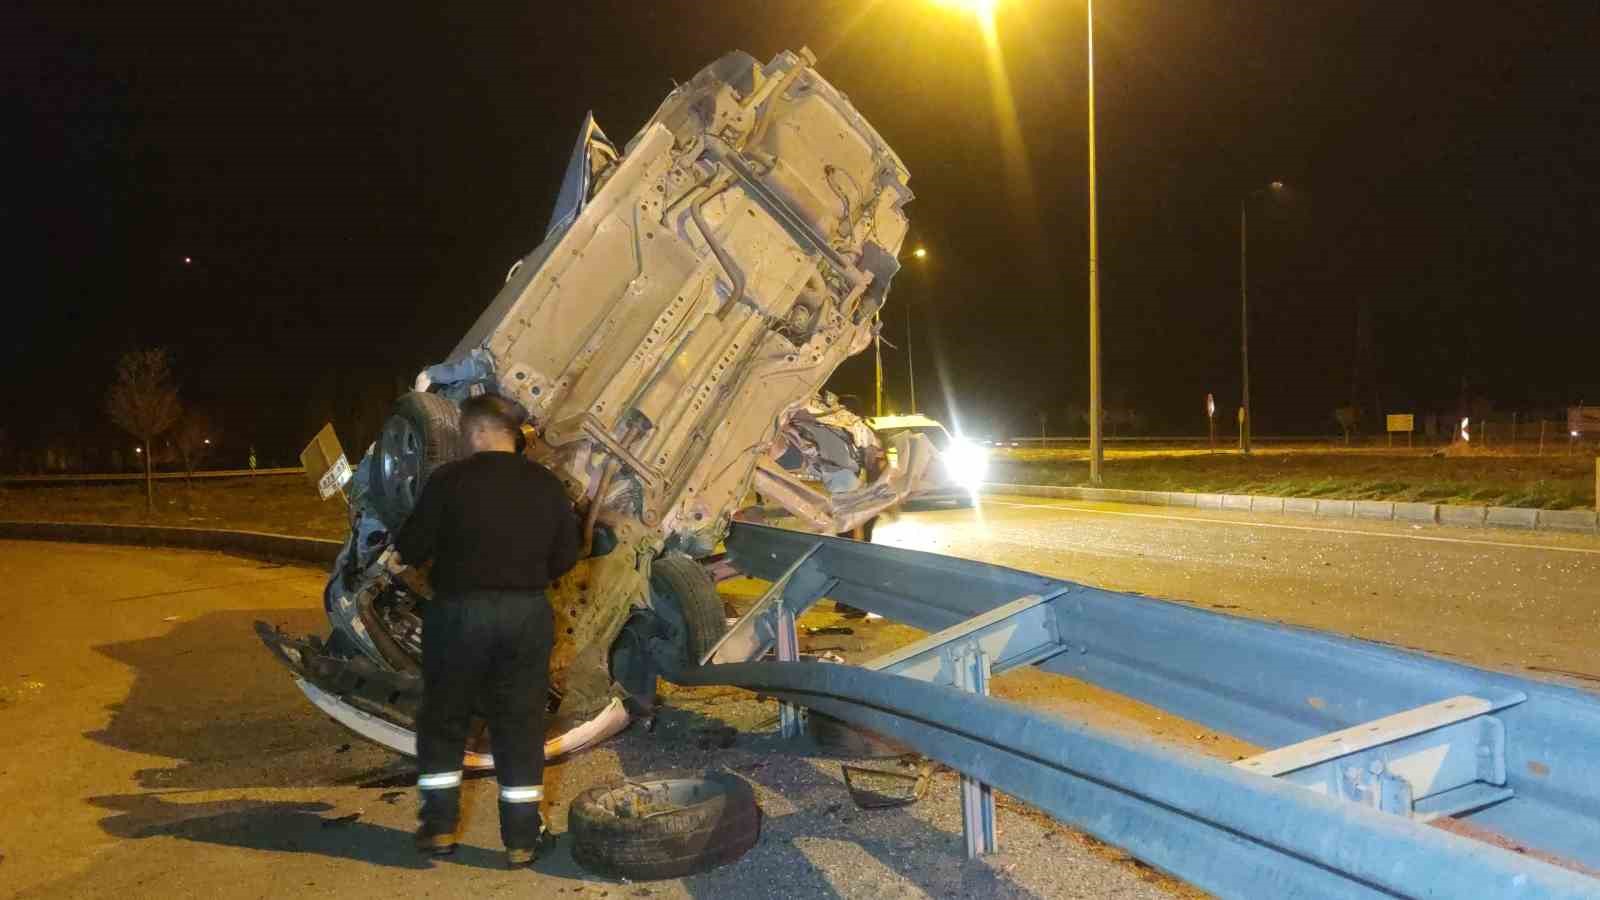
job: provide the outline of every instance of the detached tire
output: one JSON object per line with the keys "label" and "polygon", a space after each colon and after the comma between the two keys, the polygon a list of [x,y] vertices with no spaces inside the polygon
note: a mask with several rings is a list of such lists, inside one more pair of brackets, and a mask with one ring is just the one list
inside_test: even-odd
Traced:
{"label": "detached tire", "polygon": [[652,562],[650,581],[651,591],[681,614],[687,629],[686,641],[690,666],[697,665],[727,630],[723,605],[714,582],[699,562],[684,555],[666,555]]}
{"label": "detached tire", "polygon": [[761,812],[749,783],[728,772],[708,772],[701,776],[627,782],[617,786],[592,788],[576,797],[569,810],[569,831],[573,834],[573,858],[584,868],[601,875],[640,881],[678,878],[736,861],[760,838]]}
{"label": "detached tire", "polygon": [[459,409],[443,396],[421,392],[410,392],[398,398],[375,443],[369,473],[368,495],[379,518],[391,529],[398,529],[410,515],[427,480],[436,469],[460,456]]}

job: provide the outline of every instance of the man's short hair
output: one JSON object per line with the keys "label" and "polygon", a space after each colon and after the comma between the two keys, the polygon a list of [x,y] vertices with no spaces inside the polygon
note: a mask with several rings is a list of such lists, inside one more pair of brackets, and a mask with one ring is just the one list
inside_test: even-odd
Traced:
{"label": "man's short hair", "polygon": [[521,426],[527,417],[522,407],[514,401],[496,394],[486,393],[468,398],[461,404],[459,426],[463,435],[475,428],[485,427],[501,431],[511,438],[521,438]]}

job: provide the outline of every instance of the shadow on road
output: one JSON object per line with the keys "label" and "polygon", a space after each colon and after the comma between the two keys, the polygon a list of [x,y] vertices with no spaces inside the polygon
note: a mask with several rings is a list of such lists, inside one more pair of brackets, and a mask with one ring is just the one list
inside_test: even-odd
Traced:
{"label": "shadow on road", "polygon": [[[347,859],[377,866],[425,870],[430,864],[412,850],[410,833],[358,821],[346,822],[318,815],[333,808],[327,804],[312,802],[267,802],[244,799],[196,803],[173,802],[159,794],[132,794],[89,798],[95,806],[116,812],[100,822],[106,832],[120,838],[141,839],[164,836],[217,845],[289,853],[305,853]],[[470,865],[502,867],[499,856],[478,848],[462,847],[457,860]]]}
{"label": "shadow on road", "polygon": [[160,636],[96,646],[92,649],[133,669],[134,681],[123,701],[110,707],[111,715],[104,728],[84,734],[88,739],[125,751],[173,760],[172,765],[139,770],[136,784],[145,789],[200,789],[311,786],[346,783],[391,764],[394,756],[359,741],[320,716],[307,715],[307,702],[285,669],[273,659],[254,635],[253,621],[281,622],[288,631],[317,632],[326,628],[321,609],[215,611],[178,623]]}

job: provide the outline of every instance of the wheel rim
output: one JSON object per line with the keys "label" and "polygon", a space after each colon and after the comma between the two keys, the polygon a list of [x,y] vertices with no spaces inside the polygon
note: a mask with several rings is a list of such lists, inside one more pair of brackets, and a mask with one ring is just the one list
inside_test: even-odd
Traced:
{"label": "wheel rim", "polygon": [[401,416],[391,416],[384,425],[380,447],[380,463],[383,475],[385,493],[408,508],[414,505],[422,473],[423,449],[420,436],[409,420]]}

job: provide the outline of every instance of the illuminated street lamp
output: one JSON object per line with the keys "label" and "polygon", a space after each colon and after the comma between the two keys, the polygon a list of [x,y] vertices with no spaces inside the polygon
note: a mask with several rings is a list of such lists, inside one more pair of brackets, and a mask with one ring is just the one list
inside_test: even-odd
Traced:
{"label": "illuminated street lamp", "polygon": [[[874,338],[875,372],[875,392],[874,417],[884,416],[883,400],[884,376],[881,349],[883,342],[881,336],[881,310],[875,317],[880,326],[880,331]],[[911,355],[911,311],[909,303],[905,305],[906,313],[906,332],[908,371],[910,382],[910,413],[915,414],[916,410],[914,372]],[[928,252],[922,247],[918,247],[913,250],[911,255],[918,260],[925,260]]]}
{"label": "illuminated street lamp", "polygon": [[[1089,291],[1090,447],[1090,483],[1097,486],[1101,484],[1104,455],[1102,424],[1103,419],[1098,263],[1097,182],[1095,123],[1094,28],[1093,0],[1086,0],[1087,58],[1087,113],[1089,238],[1088,259]],[[993,17],[1000,0],[933,0],[940,5],[962,7],[977,17],[993,50],[994,30]],[[993,71],[990,77],[1003,77]]]}
{"label": "illuminated street lamp", "polygon": [[[906,346],[910,401],[910,413],[915,415],[917,410],[912,342],[912,320],[910,303],[905,303],[906,319]],[[926,248],[918,246],[913,252],[913,257],[919,260],[925,260],[927,256]]]}
{"label": "illuminated street lamp", "polygon": [[1247,454],[1251,452],[1251,433],[1253,422],[1250,409],[1248,342],[1247,211],[1249,201],[1270,191],[1275,194],[1280,193],[1285,189],[1282,181],[1273,181],[1268,185],[1250,192],[1240,201],[1240,261],[1242,390],[1240,432],[1240,452]]}

